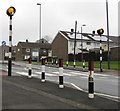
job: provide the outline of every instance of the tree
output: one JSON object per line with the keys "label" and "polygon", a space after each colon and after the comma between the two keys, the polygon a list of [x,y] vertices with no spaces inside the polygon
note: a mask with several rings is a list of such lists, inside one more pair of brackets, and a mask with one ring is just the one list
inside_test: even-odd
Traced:
{"label": "tree", "polygon": [[44,36],[43,37],[43,38],[39,40],[35,41],[38,43],[51,43],[52,42],[52,38],[50,36],[46,35]]}

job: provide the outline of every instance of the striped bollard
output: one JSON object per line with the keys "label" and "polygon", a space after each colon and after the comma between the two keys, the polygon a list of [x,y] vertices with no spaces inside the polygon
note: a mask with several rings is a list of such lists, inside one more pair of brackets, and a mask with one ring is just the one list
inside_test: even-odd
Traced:
{"label": "striped bollard", "polygon": [[32,76],[32,58],[30,56],[29,60],[28,71],[28,78],[32,78],[31,74]]}
{"label": "striped bollard", "polygon": [[59,88],[64,88],[63,81],[63,59],[59,59]]}
{"label": "striped bollard", "polygon": [[68,68],[68,61],[66,61],[66,65]]}
{"label": "striped bollard", "polygon": [[53,64],[53,57],[52,59],[52,66]]}
{"label": "striped bollard", "polygon": [[83,60],[83,71],[85,71],[85,60]]}
{"label": "striped bollard", "polygon": [[75,70],[76,63],[74,59],[74,68]]}
{"label": "striped bollard", "polygon": [[90,98],[94,98],[94,77],[93,79],[94,75],[94,61],[90,60],[89,63],[89,71],[88,84],[88,97]]}
{"label": "striped bollard", "polygon": [[45,58],[42,58],[42,63],[41,61],[42,68],[41,81],[41,82],[45,82]]}
{"label": "striped bollard", "polygon": [[58,65],[58,60],[56,60],[56,65]]}

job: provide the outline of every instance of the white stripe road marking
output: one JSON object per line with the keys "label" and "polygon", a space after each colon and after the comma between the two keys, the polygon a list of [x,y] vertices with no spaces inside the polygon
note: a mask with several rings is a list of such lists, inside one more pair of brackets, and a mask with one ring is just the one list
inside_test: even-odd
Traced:
{"label": "white stripe road marking", "polygon": [[108,77],[111,75],[100,74],[98,73],[94,73],[94,75],[98,76],[96,75]]}
{"label": "white stripe road marking", "polygon": [[87,73],[85,72],[78,72],[74,71],[76,72],[68,72],[73,74],[71,75],[79,75],[88,76],[88,71]]}
{"label": "white stripe road marking", "polygon": [[89,78],[87,77],[79,77],[82,78]]}
{"label": "white stripe road marking", "polygon": [[[97,95],[101,95],[101,96],[110,97],[110,98],[114,98],[114,99],[120,99],[120,97],[117,96],[112,96],[113,95],[103,94],[103,93],[93,93]],[[72,83],[68,83],[75,87],[78,90],[88,93],[89,92],[84,90],[85,90]],[[118,102],[119,100],[114,100],[114,101],[117,101]],[[113,99],[112,99],[113,100]]]}
{"label": "white stripe road marking", "polygon": [[[68,72],[76,75],[83,75],[88,76],[89,72],[83,72],[79,71],[76,71],[72,72]],[[94,73],[94,75],[98,76],[96,75],[108,77],[111,75],[100,74],[98,73]]]}
{"label": "white stripe road marking", "polygon": [[[65,75],[70,76],[74,76],[76,75],[65,73],[62,74]],[[51,72],[58,75],[59,75],[59,72]]]}
{"label": "white stripe road marking", "polygon": [[[57,76],[57,75],[49,73],[45,73],[45,75],[50,76]],[[33,73],[41,74],[41,72],[35,72]]]}
{"label": "white stripe road marking", "polygon": [[107,78],[109,77],[99,77],[99,79]]}
{"label": "white stripe road marking", "polygon": [[[20,74],[23,75],[28,76],[28,73],[26,72],[15,72]],[[35,72],[31,74],[33,75],[31,76],[39,76],[37,74],[39,74],[41,75],[40,72]],[[48,74],[50,73],[45,73],[46,76],[56,76],[58,75]],[[34,73],[38,73],[36,74]]]}

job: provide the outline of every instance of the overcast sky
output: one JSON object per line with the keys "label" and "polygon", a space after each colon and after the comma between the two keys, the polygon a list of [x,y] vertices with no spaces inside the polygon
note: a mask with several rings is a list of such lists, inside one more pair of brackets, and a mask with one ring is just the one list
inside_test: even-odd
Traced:
{"label": "overcast sky", "polygon": [[[106,32],[107,25],[106,20],[106,0],[1,0],[0,5],[0,29],[1,43],[3,40],[7,42],[8,45],[9,41],[9,18],[6,14],[6,10],[11,6],[13,6],[16,8],[16,12],[14,16],[13,17],[13,37],[12,41],[13,45],[18,45],[16,44],[20,41],[24,41],[27,39],[32,42],[38,40],[39,36],[39,20],[40,8],[37,4],[37,3],[41,3],[42,7],[42,37],[46,36],[47,35],[53,38],[55,37],[59,30],[68,31],[72,28],[74,28],[75,23],[76,19],[78,23],[77,30],[77,31],[81,31],[80,27],[81,27],[82,24],[86,24],[86,27],[83,27],[83,32],[86,33],[86,32],[90,33],[94,30],[96,31],[97,29],[102,28],[106,31],[105,32],[104,34],[108,34]],[[118,36],[118,1],[120,0],[108,0],[109,4],[109,19],[110,31],[110,35],[117,36]]]}

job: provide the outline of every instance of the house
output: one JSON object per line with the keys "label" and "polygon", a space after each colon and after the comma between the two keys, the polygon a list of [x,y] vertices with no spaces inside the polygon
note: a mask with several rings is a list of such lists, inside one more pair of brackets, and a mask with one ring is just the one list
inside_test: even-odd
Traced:
{"label": "house", "polygon": [[16,60],[20,61],[25,60],[26,60],[31,56],[33,61],[34,60],[37,61],[35,60],[40,60],[40,58],[44,56],[44,57],[49,56],[51,56],[51,44],[47,43],[42,43],[28,42],[28,40],[25,41],[27,42],[20,42],[17,44],[16,51]]}
{"label": "house", "polygon": [[[57,56],[59,58],[63,58],[64,60],[65,61],[70,60],[71,57],[68,55],[72,55],[74,54],[74,50],[75,34],[74,32],[60,31],[59,31],[55,37],[52,43],[52,56]],[[93,52],[97,51],[98,52],[100,48],[100,39],[102,40],[102,47],[103,51],[107,51],[108,49],[107,37],[104,35],[100,36],[96,34],[95,35],[84,33],[80,34],[82,33],[77,32],[76,35],[76,41],[75,54],[76,56],[81,53],[89,53],[91,51],[95,51]],[[110,46],[111,47],[115,45],[115,43],[111,40],[109,40]]]}

